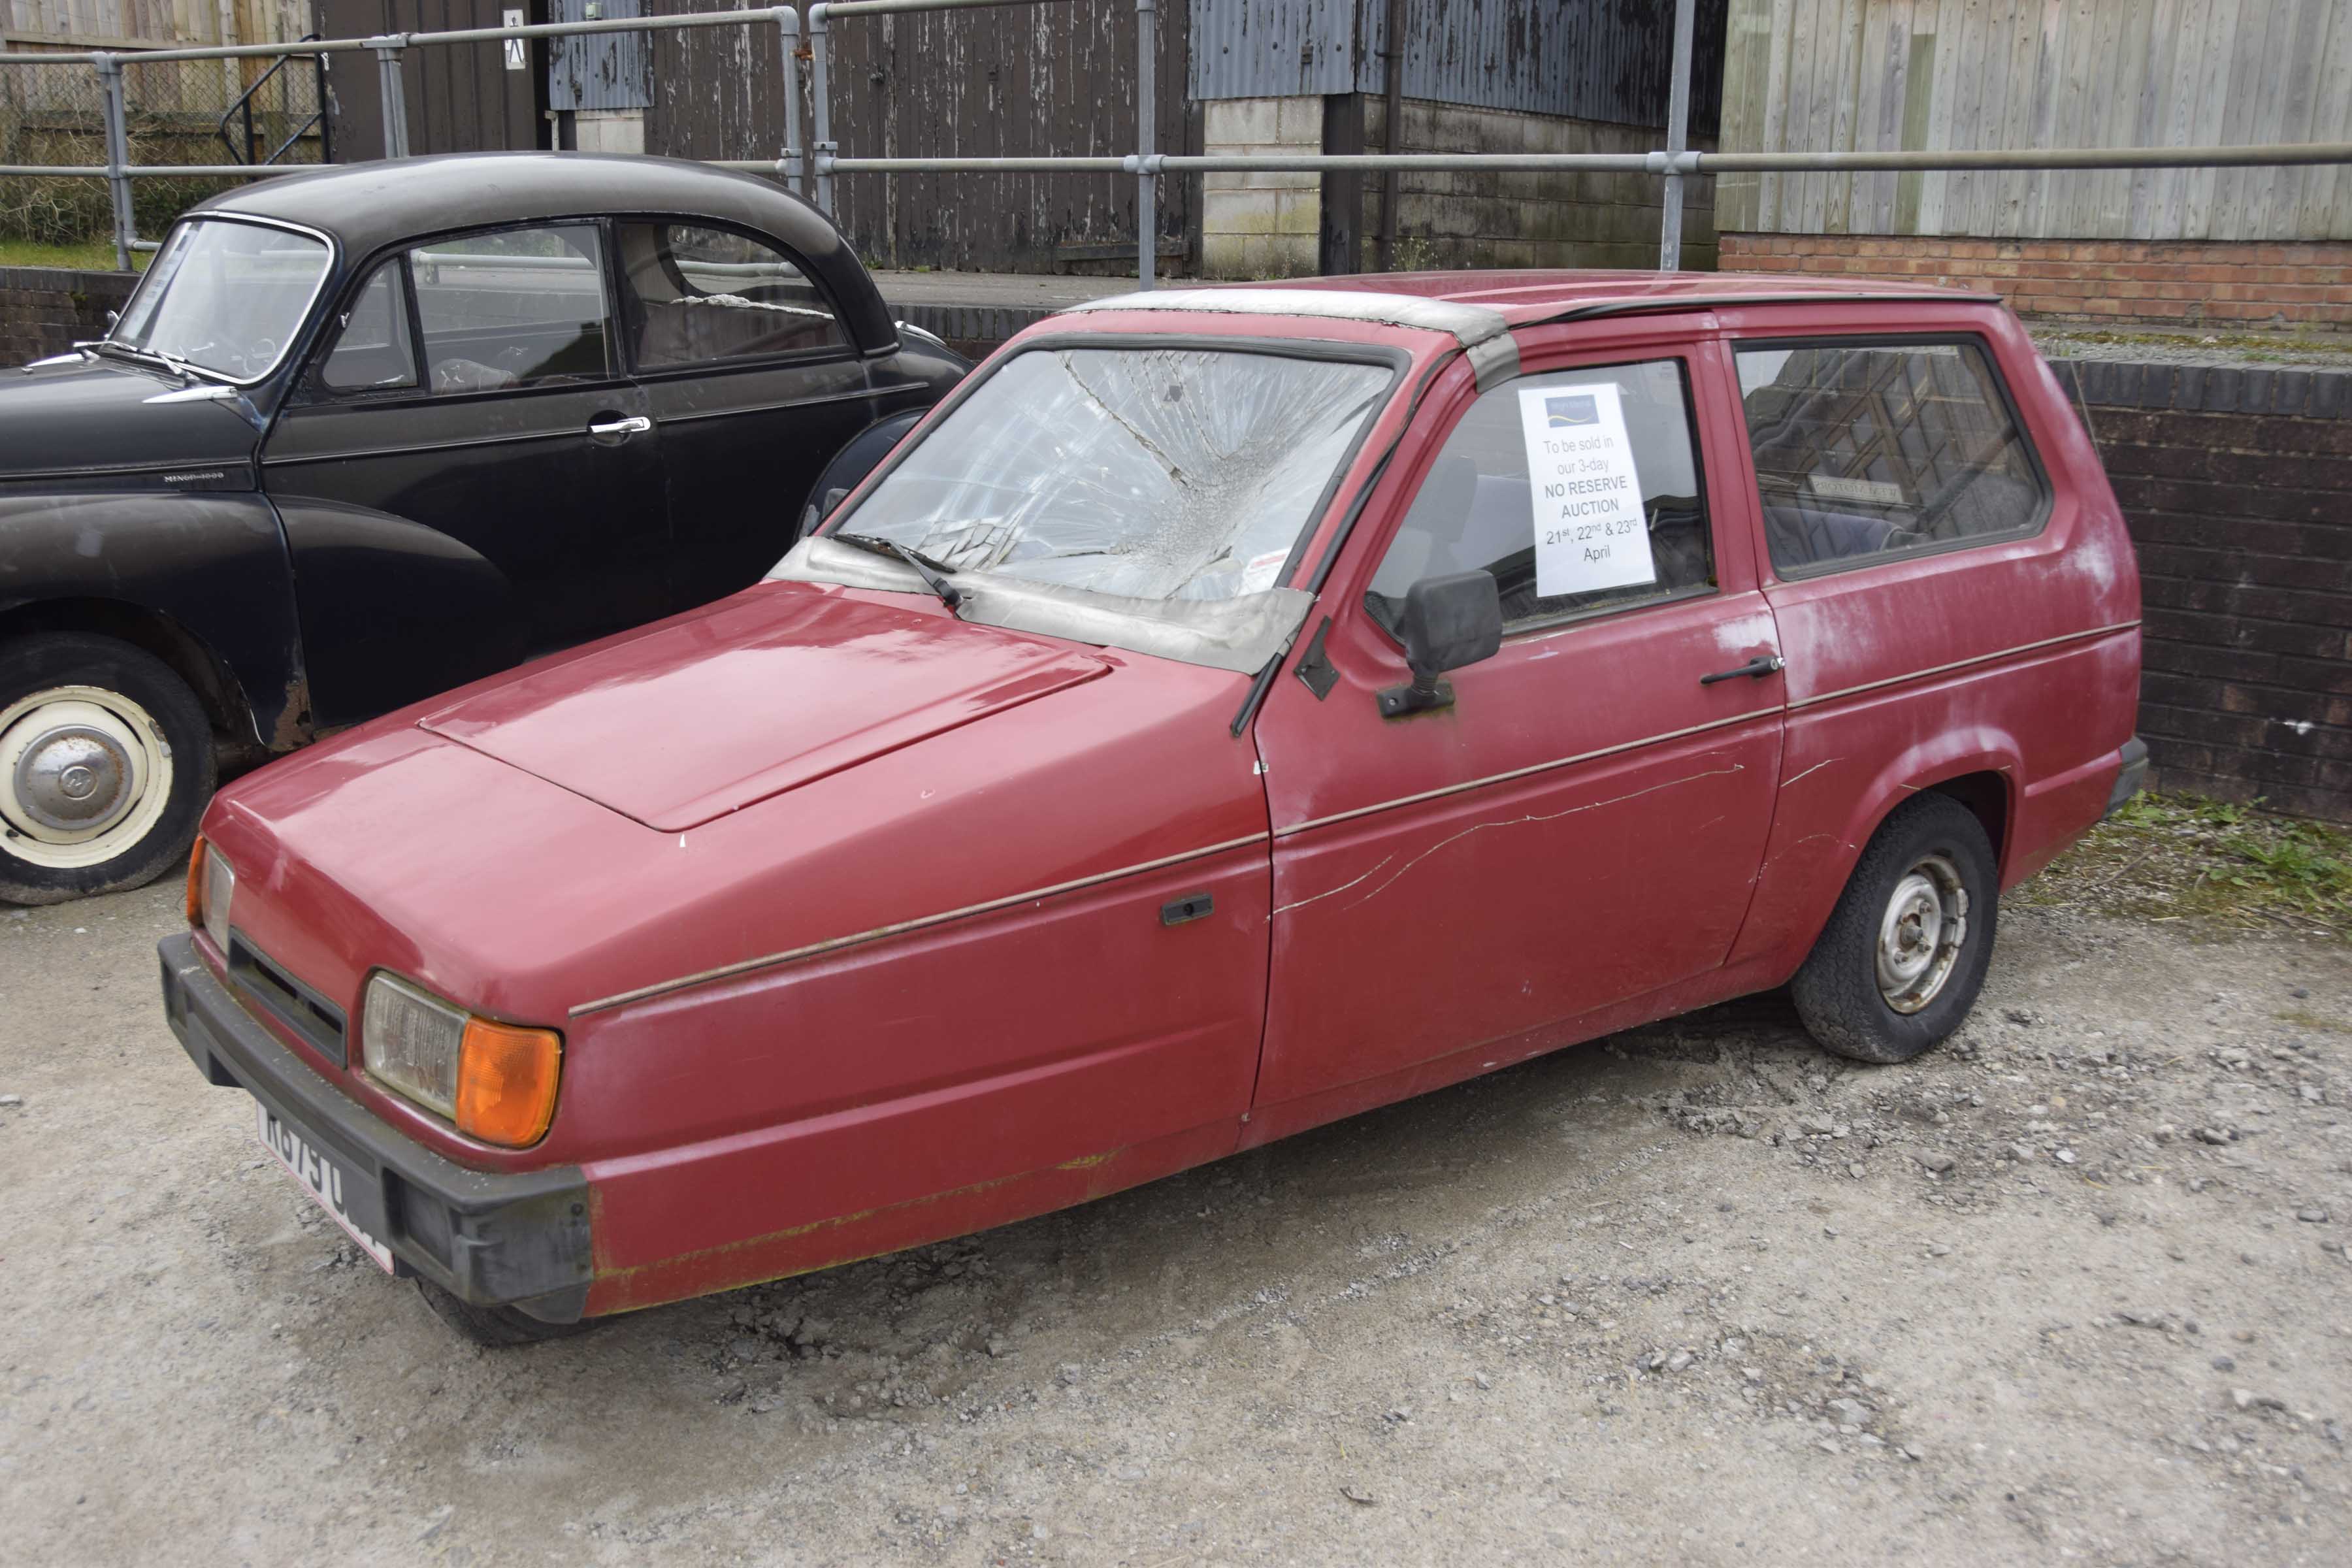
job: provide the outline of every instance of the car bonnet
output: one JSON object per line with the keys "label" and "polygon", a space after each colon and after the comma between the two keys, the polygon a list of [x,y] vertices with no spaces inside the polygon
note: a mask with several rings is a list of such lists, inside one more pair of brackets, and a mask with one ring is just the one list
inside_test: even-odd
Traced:
{"label": "car bonnet", "polygon": [[424,716],[419,726],[661,831],[680,833],[833,773],[1110,671],[1106,659],[1046,640],[964,625],[925,607],[796,584],[774,584],[572,656],[535,666]]}

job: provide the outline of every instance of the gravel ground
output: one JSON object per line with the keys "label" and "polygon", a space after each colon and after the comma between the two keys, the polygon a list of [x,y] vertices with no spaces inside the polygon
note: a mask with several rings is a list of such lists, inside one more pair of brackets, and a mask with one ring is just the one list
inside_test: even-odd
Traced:
{"label": "gravel ground", "polygon": [[0,1554],[11,1563],[1080,1563],[1596,1562],[2343,1563],[2351,1520],[2344,1439],[2352,1424],[2352,963],[2344,946],[2016,905],[1974,1022],[1917,1065],[1860,1068],[1813,1050],[1780,998],[1759,998],[1582,1047],[1076,1210],[941,1247],[617,1321],[578,1338],[511,1352],[472,1348],[348,1247],[261,1153],[243,1097],[201,1085],[158,1015],[152,942],[178,924],[174,888],[0,917]]}

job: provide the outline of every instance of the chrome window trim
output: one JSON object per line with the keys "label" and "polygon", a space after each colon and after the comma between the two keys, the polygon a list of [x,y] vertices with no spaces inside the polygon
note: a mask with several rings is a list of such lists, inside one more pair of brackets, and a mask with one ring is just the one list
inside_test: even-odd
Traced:
{"label": "chrome window trim", "polygon": [[[209,367],[199,367],[206,378],[236,388],[249,388],[271,378],[284,367],[297,344],[305,339],[313,322],[318,303],[338,274],[342,253],[339,240],[325,231],[281,219],[226,211],[197,210],[184,215],[173,224],[174,232],[182,226],[208,222],[233,222],[291,232],[321,242],[327,248],[327,262],[275,360],[260,374],[242,380]],[[126,301],[121,315],[126,317],[152,276],[152,271],[142,274],[140,285]],[[134,353],[149,353],[123,343],[124,352]],[[101,342],[112,342],[112,328],[108,334]],[[168,244],[172,235],[167,231],[164,243]]]}

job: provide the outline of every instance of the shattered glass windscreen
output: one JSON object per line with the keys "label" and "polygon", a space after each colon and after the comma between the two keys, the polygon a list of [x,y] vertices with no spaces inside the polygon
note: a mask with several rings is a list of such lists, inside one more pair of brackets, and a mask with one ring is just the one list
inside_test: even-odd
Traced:
{"label": "shattered glass windscreen", "polygon": [[1031,350],[1003,366],[830,531],[878,537],[917,551],[952,571],[976,571],[1146,600],[1227,600],[1273,586],[1335,472],[1391,386],[1391,372],[1381,366],[1213,349],[1091,349]]}

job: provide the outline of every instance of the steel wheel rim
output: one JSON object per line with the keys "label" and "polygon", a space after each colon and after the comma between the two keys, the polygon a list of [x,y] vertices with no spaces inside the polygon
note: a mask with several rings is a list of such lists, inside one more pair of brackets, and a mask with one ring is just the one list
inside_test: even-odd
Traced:
{"label": "steel wheel rim", "polygon": [[1930,1005],[1945,987],[1955,970],[1967,936],[1969,898],[1958,867],[1948,856],[1933,854],[1922,858],[1898,879],[1882,913],[1875,952],[1876,977],[1883,998],[1897,1014],[1915,1014]]}
{"label": "steel wheel rim", "polygon": [[139,843],[151,832],[168,806],[173,777],[172,752],[159,721],[135,700],[102,688],[73,684],[36,691],[0,710],[0,847],[17,859],[49,869],[76,869],[110,862]]}

